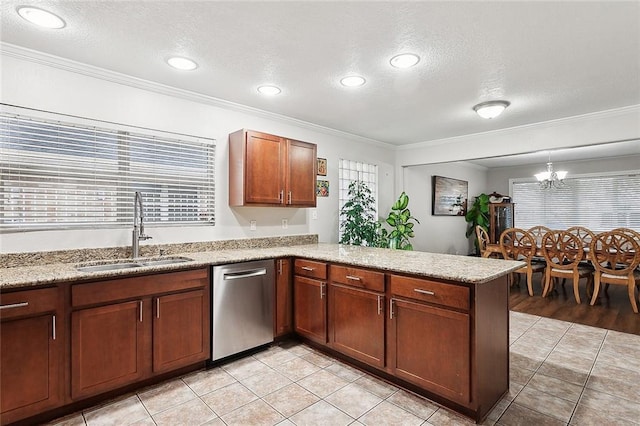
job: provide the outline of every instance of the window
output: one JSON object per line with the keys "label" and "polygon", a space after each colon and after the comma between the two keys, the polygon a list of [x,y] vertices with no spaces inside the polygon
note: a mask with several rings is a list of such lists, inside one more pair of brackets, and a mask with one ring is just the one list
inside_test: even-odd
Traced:
{"label": "window", "polygon": [[173,134],[54,114],[3,105],[0,111],[0,169],[2,176],[0,184],[0,232],[70,228],[130,226],[133,220],[133,199],[135,191],[140,191],[144,197],[145,219],[148,224],[214,224],[214,180],[215,148],[213,140]]}
{"label": "window", "polygon": [[577,176],[565,179],[566,187],[559,189],[540,189],[537,182],[515,180],[511,182],[513,199],[515,206],[515,226],[526,229],[540,224],[553,229],[566,229],[573,226],[584,226],[595,232],[607,231],[619,227],[624,227],[640,230],[640,174],[626,172],[620,174]]}
{"label": "window", "polygon": [[[339,161],[339,209],[341,210],[348,198],[348,191],[350,183],[354,181],[364,182],[371,191],[372,195],[376,200],[376,212],[377,210],[377,202],[378,198],[377,191],[377,170],[379,166],[356,161],[341,159]],[[342,218],[339,218],[339,241],[342,235],[340,230],[341,226]]]}

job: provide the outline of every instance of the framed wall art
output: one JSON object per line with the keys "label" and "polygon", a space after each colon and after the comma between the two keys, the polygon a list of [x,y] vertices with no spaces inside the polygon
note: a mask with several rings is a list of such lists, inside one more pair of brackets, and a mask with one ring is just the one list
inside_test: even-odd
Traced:
{"label": "framed wall art", "polygon": [[317,158],[317,174],[320,176],[326,176],[327,174],[327,159],[325,158]]}
{"label": "framed wall art", "polygon": [[317,197],[328,197],[329,195],[329,181],[327,180],[317,180],[317,182],[316,193]]}
{"label": "framed wall art", "polygon": [[467,210],[468,188],[468,182],[461,180],[439,176],[432,176],[432,215],[455,216],[464,216]]}

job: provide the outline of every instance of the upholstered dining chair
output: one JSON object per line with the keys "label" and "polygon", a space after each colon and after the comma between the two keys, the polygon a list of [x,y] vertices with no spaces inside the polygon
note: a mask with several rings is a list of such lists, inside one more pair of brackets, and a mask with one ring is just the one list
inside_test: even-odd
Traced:
{"label": "upholstered dining chair", "polygon": [[593,276],[593,270],[580,264],[584,257],[584,246],[582,240],[577,236],[567,231],[555,230],[547,233],[543,236],[541,244],[542,252],[546,261],[545,276],[545,281],[543,293],[543,297],[547,296],[554,286],[552,278],[563,278],[563,284],[565,279],[572,279],[574,295],[577,304],[581,303],[579,288],[579,280],[582,278],[587,278],[587,289],[592,284]]}
{"label": "upholstered dining chair", "polygon": [[501,251],[498,245],[490,245],[490,239],[488,233],[485,228],[477,224],[475,230],[481,257],[485,258],[492,257],[501,257]]}
{"label": "upholstered dining chair", "polygon": [[544,257],[542,254],[541,247],[542,238],[547,232],[553,231],[549,228],[542,225],[532,227],[527,230],[533,237],[537,247],[538,248],[534,256],[533,261],[538,262],[545,262]]}
{"label": "upholstered dining chair", "polygon": [[615,230],[596,235],[590,246],[590,258],[595,268],[593,293],[590,304],[594,305],[597,299],[601,284],[614,284],[627,286],[629,299],[634,313],[638,313],[638,307],[636,301],[636,283],[640,282],[640,272],[636,269],[640,263],[640,244],[632,235],[619,230]]}
{"label": "upholstered dining chair", "polygon": [[567,232],[576,236],[580,239],[584,247],[588,247],[596,234],[589,229],[585,227],[579,226],[574,226],[567,229]]}
{"label": "upholstered dining chair", "polygon": [[532,284],[533,273],[539,272],[543,273],[546,265],[538,263],[531,263],[536,251],[536,243],[534,238],[530,233],[523,229],[517,228],[507,228],[500,236],[500,246],[504,259],[514,260],[518,260],[526,262],[525,266],[513,272],[527,276],[527,282],[528,292],[530,296],[534,295]]}

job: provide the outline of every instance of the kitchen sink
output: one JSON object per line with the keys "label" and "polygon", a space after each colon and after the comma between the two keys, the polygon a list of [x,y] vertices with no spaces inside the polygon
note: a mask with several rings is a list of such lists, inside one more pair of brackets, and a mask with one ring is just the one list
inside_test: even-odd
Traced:
{"label": "kitchen sink", "polygon": [[126,269],[149,266],[156,266],[176,264],[192,261],[193,259],[185,257],[164,257],[166,258],[146,259],[141,259],[134,261],[127,261],[119,260],[97,264],[89,265],[83,264],[76,266],[76,270],[83,272],[114,271],[115,270]]}

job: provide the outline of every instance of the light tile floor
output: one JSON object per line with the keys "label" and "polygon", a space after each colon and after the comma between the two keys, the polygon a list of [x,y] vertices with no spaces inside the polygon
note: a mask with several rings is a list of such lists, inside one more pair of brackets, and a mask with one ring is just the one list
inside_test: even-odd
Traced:
{"label": "light tile floor", "polygon": [[[213,369],[198,372],[151,387],[56,421],[56,425],[373,425],[467,425],[473,422],[428,400],[416,396],[325,356],[302,344],[288,343]],[[510,392],[491,412],[484,425],[640,425],[640,336],[611,331],[511,311],[510,334]]]}

